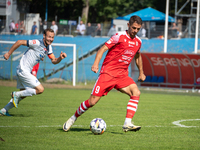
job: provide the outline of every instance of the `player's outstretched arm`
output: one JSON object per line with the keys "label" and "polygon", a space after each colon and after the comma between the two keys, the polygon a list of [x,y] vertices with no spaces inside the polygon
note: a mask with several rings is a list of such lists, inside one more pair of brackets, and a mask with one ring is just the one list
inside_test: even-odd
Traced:
{"label": "player's outstretched arm", "polygon": [[138,67],[139,73],[138,81],[144,81],[146,78],[145,74],[144,76],[143,67],[142,58],[140,53],[136,53],[135,58],[136,66]]}
{"label": "player's outstretched arm", "polygon": [[98,51],[96,55],[95,60],[91,68],[91,70],[95,73],[97,73],[99,68],[98,67],[100,61],[104,52],[106,52],[108,49],[109,48],[105,45],[103,45]]}
{"label": "player's outstretched arm", "polygon": [[52,55],[50,57],[53,64],[57,64],[63,59],[68,56],[67,55],[67,54],[62,52],[61,50],[60,57],[56,58],[55,58],[54,54],[50,54]]}
{"label": "player's outstretched arm", "polygon": [[4,54],[4,59],[8,60],[10,56],[18,47],[22,45],[26,46],[27,44],[27,40],[18,40],[18,41],[14,43],[8,52]]}

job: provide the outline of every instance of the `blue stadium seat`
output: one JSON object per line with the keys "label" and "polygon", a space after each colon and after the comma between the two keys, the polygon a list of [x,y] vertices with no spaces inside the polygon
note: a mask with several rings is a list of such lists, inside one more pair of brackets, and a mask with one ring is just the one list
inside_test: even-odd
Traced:
{"label": "blue stadium seat", "polygon": [[158,81],[158,77],[157,76],[153,76],[150,82],[157,82]]}
{"label": "blue stadium seat", "polygon": [[144,82],[151,82],[151,76],[146,76],[146,80],[145,78]]}
{"label": "blue stadium seat", "polygon": [[164,82],[164,77],[163,76],[159,76],[157,82],[160,83]]}

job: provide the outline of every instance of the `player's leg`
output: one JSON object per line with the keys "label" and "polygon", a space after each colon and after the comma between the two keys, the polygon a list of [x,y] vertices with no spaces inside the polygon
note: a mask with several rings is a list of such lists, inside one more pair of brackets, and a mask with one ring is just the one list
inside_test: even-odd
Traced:
{"label": "player's leg", "polygon": [[20,91],[15,92],[17,91],[12,92],[13,103],[15,107],[18,107],[19,100],[24,98],[28,96],[32,96],[37,94],[41,94],[44,90],[44,88],[43,87],[35,76],[28,72],[20,71],[18,71],[17,74],[18,79],[17,80],[17,88],[20,89],[24,89]]}
{"label": "player's leg", "polygon": [[18,107],[19,102],[23,99],[27,97],[43,93],[44,89],[44,87],[40,84],[34,88],[30,88],[28,87],[25,89],[21,90],[17,92],[16,91],[12,92],[11,97],[12,95],[13,101],[13,103],[15,107]]}
{"label": "player's leg", "polygon": [[13,100],[13,98],[11,98],[11,99],[6,106],[3,106],[5,107],[0,110],[0,116],[11,116],[8,112],[10,109],[14,107]]}
{"label": "player's leg", "polygon": [[63,128],[64,131],[68,131],[70,128],[72,126],[79,116],[80,116],[90,108],[96,104],[100,99],[102,97],[91,95],[89,99],[81,103],[80,105],[73,116],[72,116],[64,123]]}
{"label": "player's leg", "polygon": [[[3,106],[5,107],[0,110],[0,115],[6,116],[10,116],[11,115],[7,112],[14,107],[15,107],[13,102],[14,100],[13,96],[13,92],[12,91],[11,96],[12,97],[6,106]],[[24,88],[19,79],[17,75],[17,88],[21,90],[24,90]],[[18,104],[19,102],[21,99],[22,98],[18,98]]]}
{"label": "player's leg", "polygon": [[[129,85],[119,89],[118,90],[130,96],[129,102],[128,102],[127,106],[127,110],[126,117],[123,127],[123,131],[127,132],[128,131],[136,131],[140,129],[141,128],[140,126],[136,126],[131,123],[132,119],[133,118],[136,111],[138,107],[139,98],[140,96],[140,92],[137,86],[134,81],[130,78],[128,78],[130,77],[126,78],[127,84],[131,84]],[[124,81],[121,83],[126,84]],[[120,86],[122,86],[121,84]]]}
{"label": "player's leg", "polygon": [[81,103],[81,104],[78,108],[73,116],[67,120],[68,121],[64,123],[63,128],[64,131],[68,131],[70,128],[74,123],[79,116],[80,116],[86,111],[93,106],[100,100],[101,96],[105,95],[115,86],[109,85],[110,84],[106,82],[102,82],[105,81],[105,77],[107,80],[109,77],[106,78],[105,75],[100,75],[95,84],[90,97],[89,98],[89,99]]}

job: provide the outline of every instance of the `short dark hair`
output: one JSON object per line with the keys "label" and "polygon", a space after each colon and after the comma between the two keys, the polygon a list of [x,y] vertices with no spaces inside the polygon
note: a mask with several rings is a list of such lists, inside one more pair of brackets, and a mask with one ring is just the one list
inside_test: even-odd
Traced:
{"label": "short dark hair", "polygon": [[138,24],[142,25],[142,19],[138,16],[134,15],[133,17],[132,15],[129,21],[130,26],[131,25],[136,22]]}
{"label": "short dark hair", "polygon": [[49,28],[48,28],[44,30],[43,34],[45,34],[45,36],[47,32],[53,32],[54,34],[54,30]]}

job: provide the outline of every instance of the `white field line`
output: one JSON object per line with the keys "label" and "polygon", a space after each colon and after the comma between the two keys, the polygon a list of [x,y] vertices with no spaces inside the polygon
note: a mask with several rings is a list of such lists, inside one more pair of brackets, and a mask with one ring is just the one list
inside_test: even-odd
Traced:
{"label": "white field line", "polygon": [[186,119],[184,120],[180,120],[172,122],[172,124],[176,125],[180,127],[190,128],[195,127],[200,127],[198,126],[186,126],[182,124],[180,124],[180,122],[189,121],[199,121],[200,119]]}
{"label": "white field line", "polygon": [[[0,126],[0,128],[14,128],[12,127],[17,128],[21,128],[19,127],[24,128],[33,128],[31,127],[39,128],[43,128],[58,127],[62,127],[62,125],[49,125],[51,126],[46,125],[42,125],[40,126]],[[154,125],[156,126],[141,126],[144,127],[148,127],[146,128],[155,127],[177,127],[175,126],[160,126]],[[72,127],[90,127],[87,125],[72,125]],[[117,127],[117,126],[121,127],[124,125],[107,125],[107,127]]]}

